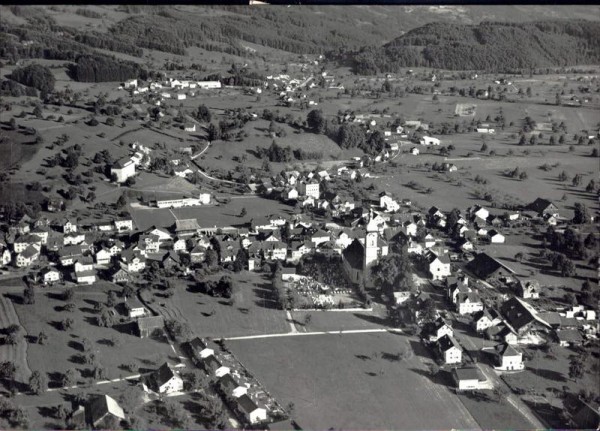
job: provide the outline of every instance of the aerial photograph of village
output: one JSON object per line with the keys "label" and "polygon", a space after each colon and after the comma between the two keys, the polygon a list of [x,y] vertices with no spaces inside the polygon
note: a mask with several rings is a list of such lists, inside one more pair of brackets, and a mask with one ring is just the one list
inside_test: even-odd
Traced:
{"label": "aerial photograph of village", "polygon": [[45,5],[0,5],[0,429],[219,430],[463,430],[598,429],[600,425],[600,263],[600,6],[280,5]]}

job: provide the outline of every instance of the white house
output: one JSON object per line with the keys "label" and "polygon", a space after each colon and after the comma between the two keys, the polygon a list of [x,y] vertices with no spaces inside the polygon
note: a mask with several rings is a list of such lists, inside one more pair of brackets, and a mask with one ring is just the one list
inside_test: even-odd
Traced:
{"label": "white house", "polygon": [[0,261],[2,266],[6,266],[10,263],[12,259],[12,255],[10,251],[8,249],[4,249],[1,255],[0,256]]}
{"label": "white house", "polygon": [[118,232],[129,231],[133,230],[133,223],[132,219],[119,219],[114,221],[115,227]]}
{"label": "white house", "polygon": [[183,379],[178,374],[168,363],[164,363],[162,366],[147,376],[143,385],[143,386],[146,391],[150,390],[156,393],[166,395],[183,391],[183,385],[184,387]]}
{"label": "white house", "polygon": [[439,146],[441,142],[440,141],[438,138],[423,136],[424,137],[420,140],[420,144],[426,146]]}
{"label": "white house", "polygon": [[499,370],[506,371],[523,370],[525,367],[523,360],[523,354],[514,347],[507,343],[503,343],[494,347],[492,353],[495,359],[494,364],[494,369]]}
{"label": "white house", "polygon": [[75,275],[76,282],[79,284],[92,284],[96,282],[96,272],[93,270],[87,270],[89,271],[76,272]]}
{"label": "white house", "polygon": [[125,300],[125,306],[128,311],[128,316],[131,318],[135,318],[143,316],[146,314],[146,310],[142,303],[134,297]]}
{"label": "white house", "polygon": [[456,301],[455,303],[457,311],[460,315],[471,314],[475,313],[482,310],[484,306],[482,301],[479,295],[475,292],[460,292],[456,297]]}
{"label": "white house", "polygon": [[98,265],[107,265],[110,263],[112,255],[110,251],[111,250],[105,249],[107,248],[103,248],[97,252],[95,256],[97,266]]}
{"label": "white house", "polygon": [[505,236],[499,233],[499,232],[495,230],[491,230],[488,232],[488,236],[491,243],[504,243],[505,241]]}
{"label": "white house", "polygon": [[443,254],[438,255],[430,251],[427,256],[429,266],[428,266],[430,274],[433,280],[441,280],[451,275],[451,266],[449,257],[447,255]]}
{"label": "white house", "polygon": [[218,89],[222,88],[221,82],[219,81],[198,81],[197,84],[199,88],[206,89]]}
{"label": "white house", "polygon": [[237,399],[239,408],[244,415],[247,421],[251,424],[257,424],[261,422],[266,421],[267,417],[267,413],[265,408],[260,407],[246,394],[241,396]]}
{"label": "white house", "polygon": [[111,168],[111,176],[114,175],[116,176],[116,181],[120,183],[125,182],[129,178],[135,176],[135,163],[130,159],[126,158],[122,158],[117,161]]}
{"label": "white house", "polygon": [[475,208],[474,206],[470,212],[471,216],[472,217],[481,219],[486,221],[489,216],[489,212],[486,208],[479,206],[475,206]]}
{"label": "white house", "polygon": [[312,181],[308,183],[301,182],[298,186],[298,190],[301,196],[313,197],[315,199],[319,199],[320,195],[320,184],[316,181]]}
{"label": "white house", "polygon": [[40,254],[40,247],[34,244],[27,247],[27,248],[17,255],[16,262],[16,267],[25,267],[30,265],[39,258]]}
{"label": "white house", "polygon": [[399,210],[400,209],[400,205],[390,196],[385,192],[383,192],[379,195],[380,203],[380,207],[384,209],[385,211],[390,212],[395,212]]}
{"label": "white house", "polygon": [[44,284],[51,284],[60,280],[61,278],[61,273],[57,270],[54,268],[49,268],[43,271],[42,272],[42,277]]}
{"label": "white house", "polygon": [[185,93],[177,93],[177,100],[185,100],[187,96],[186,95]]}
{"label": "white house", "polygon": [[196,132],[196,124],[194,123],[189,123],[184,126],[184,131],[189,132]]}
{"label": "white house", "polygon": [[482,385],[486,379],[482,375],[478,368],[474,367],[470,368],[454,368],[452,372],[452,376],[458,391],[469,390],[474,390],[483,389]]}
{"label": "white house", "polygon": [[124,86],[122,86],[126,89],[135,88],[137,88],[138,84],[138,80],[136,79],[131,79],[124,82]]}
{"label": "white house", "polygon": [[420,151],[418,148],[414,147],[410,149],[410,154],[415,155],[419,155]]}
{"label": "white house", "polygon": [[445,364],[456,364],[462,362],[462,350],[459,344],[453,337],[448,335],[443,335],[437,342],[437,349]]}

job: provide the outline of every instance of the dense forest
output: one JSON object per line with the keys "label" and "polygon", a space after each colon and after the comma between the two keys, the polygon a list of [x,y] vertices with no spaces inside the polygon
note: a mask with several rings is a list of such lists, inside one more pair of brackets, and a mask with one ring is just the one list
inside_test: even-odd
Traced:
{"label": "dense forest", "polygon": [[24,67],[15,69],[9,77],[13,80],[26,86],[38,89],[42,94],[51,92],[54,88],[55,80],[51,70],[47,67],[37,64],[32,64]]}
{"label": "dense forest", "polygon": [[69,66],[69,73],[74,80],[85,82],[98,82],[121,81],[138,77],[143,77],[145,72],[135,63],[121,61],[109,57],[96,55],[83,55],[78,58],[75,64]]}
{"label": "dense forest", "polygon": [[[121,80],[143,76],[145,72],[138,64],[117,59],[94,51],[89,47],[118,51],[137,56],[141,56],[143,52],[141,48],[132,45],[126,42],[121,42],[110,37],[96,32],[80,33],[75,30],[56,26],[50,21],[45,21],[41,27],[29,26],[16,26],[4,23],[0,25],[0,57],[15,62],[24,58],[39,58],[51,60],[61,60],[74,62],[69,71],[74,80],[92,82]],[[17,69],[10,79],[43,91],[39,86],[29,84],[23,80],[31,79],[34,75],[32,70],[28,70],[27,76],[23,76],[23,72]]]}
{"label": "dense forest", "polygon": [[408,32],[380,48],[365,48],[351,56],[354,69],[358,74],[371,74],[381,72],[396,72],[403,67],[430,67],[444,69],[461,70],[510,71],[540,67],[599,63],[600,59],[600,23],[582,20],[554,20],[525,23],[513,23],[483,22],[478,25],[469,25],[433,23]]}

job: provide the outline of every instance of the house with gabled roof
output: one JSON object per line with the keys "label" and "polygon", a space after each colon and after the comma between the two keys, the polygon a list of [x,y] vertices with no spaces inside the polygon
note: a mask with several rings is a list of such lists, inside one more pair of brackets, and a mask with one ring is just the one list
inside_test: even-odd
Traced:
{"label": "house with gabled roof", "polygon": [[555,336],[560,346],[564,347],[573,346],[578,346],[583,345],[584,339],[580,331],[577,329],[565,328],[567,329],[557,329],[555,332]]}
{"label": "house with gabled roof", "polygon": [[442,280],[447,277],[451,275],[451,265],[449,257],[445,254],[437,254],[430,251],[425,256],[427,260],[428,264],[428,268],[430,275],[433,280]]}
{"label": "house with gabled roof", "polygon": [[426,323],[421,334],[426,339],[431,342],[436,342],[441,338],[446,335],[451,336],[454,334],[453,329],[450,323],[443,318],[441,316],[433,322]]}
{"label": "house with gabled roof", "polygon": [[483,388],[483,385],[486,380],[479,368],[475,367],[466,367],[464,368],[453,368],[452,373],[452,377],[456,387],[457,391],[470,390],[478,390]]}
{"label": "house with gabled roof", "polygon": [[436,347],[440,356],[443,360],[445,364],[456,364],[462,362],[462,349],[456,340],[451,335],[445,335],[436,341]]}
{"label": "house with gabled roof", "polygon": [[477,205],[467,210],[467,213],[471,219],[472,220],[479,219],[483,221],[483,223],[485,223],[490,214],[489,210],[481,206]]}
{"label": "house with gabled roof", "polygon": [[112,257],[110,250],[106,248],[102,248],[102,249],[98,251],[95,255],[96,264],[99,265],[109,265]]}
{"label": "house with gabled roof", "polygon": [[456,303],[458,293],[464,293],[472,291],[469,287],[469,278],[465,275],[460,276],[451,276],[445,279],[445,284],[446,288],[448,297],[454,305]]}
{"label": "house with gabled roof", "polygon": [[155,393],[167,395],[183,391],[184,384],[183,380],[176,371],[169,363],[165,362],[163,365],[143,378],[142,384],[145,391],[151,391]]}
{"label": "house with gabled roof", "polygon": [[9,249],[5,248],[0,254],[0,266],[6,266],[10,263],[12,259],[12,255]]}
{"label": "house with gabled roof", "polygon": [[94,270],[85,270],[81,271],[76,271],[74,276],[75,280],[78,284],[86,284],[90,285],[96,282],[96,271]]}
{"label": "house with gabled roof", "polygon": [[132,278],[131,274],[125,268],[121,267],[120,267],[112,274],[111,278],[112,282],[118,284],[131,282]]}
{"label": "house with gabled roof", "polygon": [[166,229],[159,227],[153,226],[146,231],[146,234],[150,235],[154,235],[159,238],[158,239],[159,242],[168,241],[172,240],[172,236]]}
{"label": "house with gabled roof", "polygon": [[531,203],[525,208],[536,213],[540,216],[544,216],[545,214],[549,214],[557,218],[559,217],[558,207],[552,202],[546,199],[541,198],[537,198],[536,200]]}
{"label": "house with gabled roof", "polygon": [[93,398],[86,406],[85,411],[86,422],[95,429],[112,429],[119,428],[119,422],[125,419],[125,415],[123,410],[113,398],[107,395],[102,395]]}
{"label": "house with gabled roof", "polygon": [[490,327],[498,325],[502,322],[502,318],[498,311],[492,308],[485,308],[485,309],[478,311],[473,314],[472,321],[472,325],[476,332],[480,333],[485,331]]}
{"label": "house with gabled roof", "polygon": [[252,400],[248,394],[244,394],[237,399],[238,408],[247,422],[252,425],[260,423],[266,421],[267,417],[267,412],[264,407],[260,407]]}
{"label": "house with gabled roof", "polygon": [[553,327],[540,316],[536,310],[528,303],[516,297],[513,297],[502,304],[500,308],[500,312],[505,319],[505,323],[511,327],[519,337],[519,342],[524,342],[532,336],[545,336]]}
{"label": "house with gabled roof", "polygon": [[476,276],[481,279],[486,280],[486,281],[512,277],[516,273],[511,268],[485,253],[479,253],[467,264],[466,268]]}
{"label": "house with gabled roof", "polygon": [[47,228],[39,226],[37,226],[32,230],[31,231],[31,235],[36,236],[40,239],[42,245],[45,245],[47,242],[49,234],[49,232]]}
{"label": "house with gabled roof", "polygon": [[41,277],[43,281],[46,285],[54,283],[59,281],[62,277],[62,273],[53,267],[48,267],[41,271]]}
{"label": "house with gabled roof", "polygon": [[460,315],[472,314],[477,312],[483,310],[483,303],[478,293],[476,292],[468,292],[466,293],[458,293],[455,304],[457,311]]}
{"label": "house with gabled roof", "polygon": [[26,267],[31,265],[35,261],[39,259],[40,253],[40,248],[36,245],[31,245],[27,247],[27,248],[17,255],[15,263],[17,267]]}
{"label": "house with gabled roof", "polygon": [[37,245],[40,249],[42,245],[42,239],[32,234],[20,235],[13,243],[13,248],[15,253],[20,253],[22,252],[32,245]]}
{"label": "house with gabled roof", "polygon": [[541,291],[540,282],[534,279],[518,279],[515,288],[516,294],[520,297],[524,299],[539,299]]}
{"label": "house with gabled roof", "polygon": [[76,260],[83,256],[83,250],[81,246],[77,245],[67,246],[59,249],[58,251],[60,262],[62,266],[69,266],[74,264]]}
{"label": "house with gabled roof", "polygon": [[523,360],[523,353],[508,343],[502,343],[492,347],[482,349],[483,352],[488,354],[491,356],[494,369],[504,371],[512,371],[523,370],[525,367]]}
{"label": "house with gabled roof", "polygon": [[130,218],[120,218],[122,219],[118,219],[114,220],[115,227],[118,232],[123,232],[132,231],[133,229],[133,220]]}
{"label": "house with gabled roof", "polygon": [[503,322],[495,326],[491,326],[484,331],[485,336],[487,339],[510,344],[515,346],[518,342],[519,338],[515,330],[503,321]]}
{"label": "house with gabled roof", "polygon": [[248,390],[246,386],[241,384],[232,374],[228,373],[219,378],[218,383],[222,392],[223,392],[228,396],[235,398],[238,398],[243,395],[247,394]]}
{"label": "house with gabled roof", "polygon": [[503,235],[499,232],[493,229],[488,231],[488,237],[491,243],[504,243],[505,241],[505,236]]}

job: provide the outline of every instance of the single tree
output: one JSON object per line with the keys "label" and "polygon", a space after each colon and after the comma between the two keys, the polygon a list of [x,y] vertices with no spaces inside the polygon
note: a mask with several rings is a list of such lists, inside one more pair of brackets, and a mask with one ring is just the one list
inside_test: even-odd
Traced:
{"label": "single tree", "polygon": [[37,339],[37,343],[41,345],[44,345],[46,342],[48,338],[48,337],[45,332],[41,331],[38,335]]}
{"label": "single tree", "polygon": [[46,375],[36,370],[37,371],[33,371],[29,379],[29,386],[30,390],[33,394],[38,395],[46,391],[47,390],[48,380]]}
{"label": "single tree", "polygon": [[24,289],[23,302],[26,304],[35,304],[35,290],[33,285],[29,285]]}
{"label": "single tree", "polygon": [[63,301],[67,301],[68,302],[72,301],[74,296],[74,292],[72,288],[68,288],[64,290],[62,296]]}
{"label": "single tree", "polygon": [[74,369],[70,368],[62,375],[61,382],[61,386],[64,387],[68,387],[73,386],[76,382],[76,377]]}
{"label": "single tree", "polygon": [[575,381],[579,379],[584,376],[585,370],[584,363],[581,357],[573,356],[570,361],[569,368],[569,377]]}

